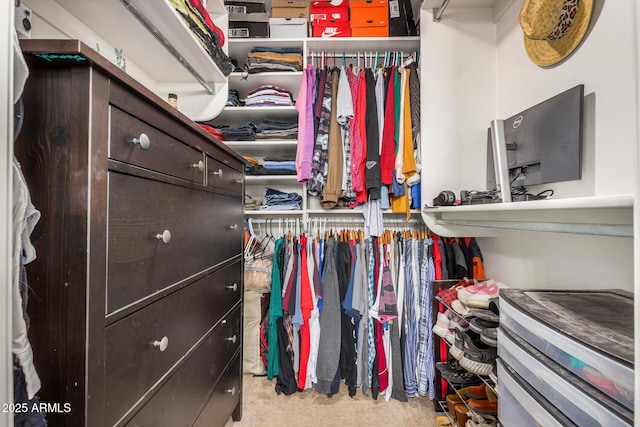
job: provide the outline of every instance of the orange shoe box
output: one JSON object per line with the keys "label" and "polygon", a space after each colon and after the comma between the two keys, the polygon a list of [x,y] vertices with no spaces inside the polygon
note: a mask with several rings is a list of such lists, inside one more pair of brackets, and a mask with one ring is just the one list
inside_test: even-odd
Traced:
{"label": "orange shoe box", "polygon": [[350,9],[351,33],[352,37],[388,37],[389,33],[389,9],[388,0],[350,0]]}

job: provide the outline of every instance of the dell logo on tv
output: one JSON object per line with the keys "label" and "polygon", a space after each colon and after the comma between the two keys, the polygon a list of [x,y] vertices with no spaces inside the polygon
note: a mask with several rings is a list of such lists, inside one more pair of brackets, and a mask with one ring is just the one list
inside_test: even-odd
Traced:
{"label": "dell logo on tv", "polygon": [[512,125],[514,129],[518,128],[522,123],[523,121],[523,117],[524,116],[520,115],[514,121]]}

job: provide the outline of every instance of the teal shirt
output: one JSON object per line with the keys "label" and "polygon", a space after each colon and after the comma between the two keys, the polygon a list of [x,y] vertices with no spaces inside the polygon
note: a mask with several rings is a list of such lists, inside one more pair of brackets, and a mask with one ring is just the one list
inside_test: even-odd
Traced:
{"label": "teal shirt", "polygon": [[269,325],[268,348],[267,375],[270,380],[279,375],[278,335],[277,324],[277,320],[283,316],[282,305],[282,291],[280,265],[281,264],[280,253],[280,248],[284,240],[282,237],[275,242],[273,263],[269,312]]}

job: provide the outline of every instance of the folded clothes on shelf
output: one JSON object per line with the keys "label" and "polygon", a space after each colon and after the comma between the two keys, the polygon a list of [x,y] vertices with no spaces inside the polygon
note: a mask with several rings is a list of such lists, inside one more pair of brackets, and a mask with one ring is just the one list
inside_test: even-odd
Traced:
{"label": "folded clothes on shelf", "polygon": [[245,169],[246,174],[252,176],[278,175],[296,175],[296,171],[289,169],[268,169],[263,166],[265,165],[253,165]]}
{"label": "folded clothes on shelf", "polygon": [[245,106],[260,106],[264,105],[275,106],[294,106],[293,96],[289,90],[273,85],[262,85],[248,92],[245,101]]}
{"label": "folded clothes on shelf", "polygon": [[233,89],[229,89],[228,94],[228,99],[226,105],[227,106],[242,106],[243,104],[240,99],[239,93],[238,90]]}
{"label": "folded clothes on shelf", "polygon": [[245,210],[259,210],[263,203],[261,200],[252,198],[252,197],[247,195],[245,198],[244,204]]}
{"label": "folded clothes on shelf", "polygon": [[199,126],[206,131],[215,137],[222,141],[224,141],[224,135],[220,130],[213,127],[209,125],[201,123],[199,123]]}
{"label": "folded clothes on shelf", "polygon": [[296,171],[296,166],[295,161],[291,161],[287,162],[279,161],[274,162],[272,161],[265,161],[264,166],[265,169],[270,170],[275,170],[280,169]]}
{"label": "folded clothes on shelf", "polygon": [[298,125],[297,121],[283,121],[264,119],[262,123],[258,124],[256,128],[256,139],[297,139],[298,133]]}
{"label": "folded clothes on shelf", "polygon": [[251,141],[255,140],[255,125],[250,122],[245,122],[244,124],[236,125],[216,125],[217,129],[222,132],[224,139],[228,141]]}
{"label": "folded clothes on shelf", "polygon": [[285,71],[298,72],[302,70],[303,64],[302,48],[278,48],[256,47],[248,54],[245,68],[248,73],[273,72]]}
{"label": "folded clothes on shelf", "polygon": [[302,210],[302,197],[300,194],[293,192],[290,193],[267,187],[265,194],[265,204],[259,209],[264,210]]}

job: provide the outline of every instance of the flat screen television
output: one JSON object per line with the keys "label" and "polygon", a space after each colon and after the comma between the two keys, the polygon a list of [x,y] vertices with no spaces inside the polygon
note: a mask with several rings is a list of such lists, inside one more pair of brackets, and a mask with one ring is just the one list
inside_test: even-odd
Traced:
{"label": "flat screen television", "polygon": [[487,153],[487,190],[496,190],[496,182],[500,182],[499,173],[494,166],[494,147],[506,148],[507,166],[511,187],[526,186],[581,179],[582,124],[583,114],[584,85],[578,85],[504,120],[504,141],[493,140],[490,128],[488,132]]}

